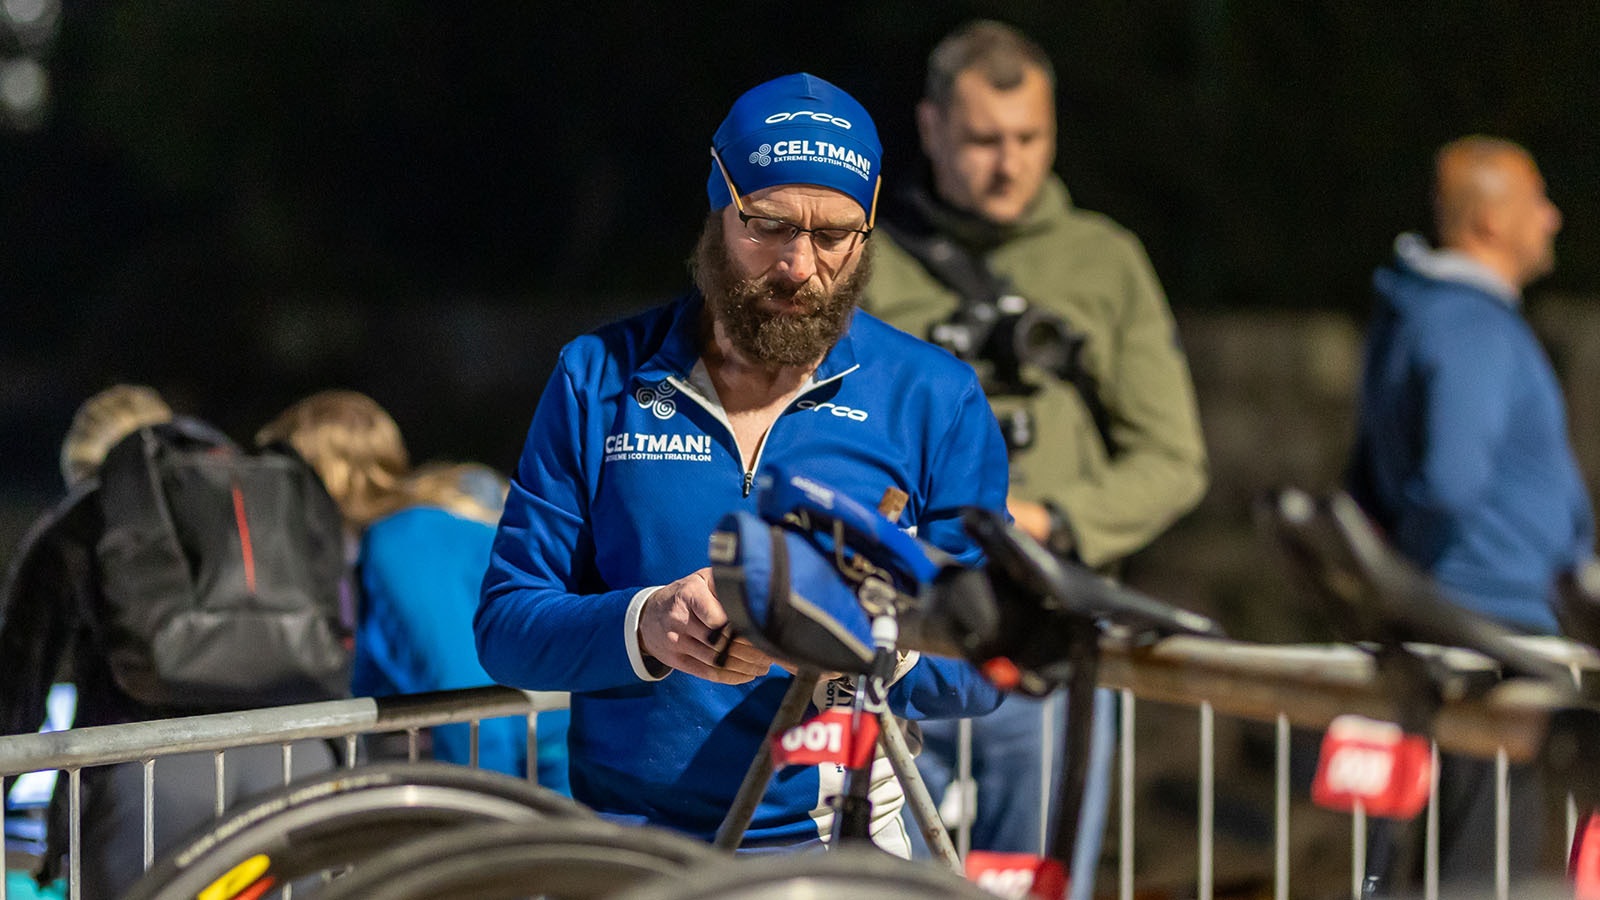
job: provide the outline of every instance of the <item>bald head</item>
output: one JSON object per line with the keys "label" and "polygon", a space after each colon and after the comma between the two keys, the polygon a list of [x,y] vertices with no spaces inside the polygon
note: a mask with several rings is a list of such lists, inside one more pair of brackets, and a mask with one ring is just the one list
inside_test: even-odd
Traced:
{"label": "bald head", "polygon": [[1455,140],[1441,148],[1435,159],[1434,205],[1435,225],[1440,245],[1463,253],[1496,270],[1511,285],[1519,289],[1532,280],[1550,271],[1554,264],[1553,239],[1560,226],[1560,214],[1546,196],[1543,178],[1530,154],[1518,144],[1501,138],[1476,135]]}
{"label": "bald head", "polygon": [[1522,147],[1505,139],[1475,135],[1453,141],[1440,149],[1435,158],[1434,210],[1436,230],[1441,243],[1451,247],[1471,226],[1474,217],[1504,196],[1508,185],[1507,170],[1521,163],[1531,165],[1531,156]]}

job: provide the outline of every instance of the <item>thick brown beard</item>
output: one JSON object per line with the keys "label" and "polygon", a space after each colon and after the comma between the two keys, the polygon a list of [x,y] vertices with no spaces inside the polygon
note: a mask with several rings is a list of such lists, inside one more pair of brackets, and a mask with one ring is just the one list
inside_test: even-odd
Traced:
{"label": "thick brown beard", "polygon": [[[797,289],[780,288],[767,277],[742,278],[726,248],[721,209],[709,215],[690,263],[694,277],[713,319],[720,323],[735,349],[752,360],[770,366],[813,365],[822,359],[847,329],[870,273],[870,240],[861,249],[856,269],[828,291],[810,283]],[[762,310],[761,301],[768,299],[798,299],[807,311],[798,313],[773,313]]]}

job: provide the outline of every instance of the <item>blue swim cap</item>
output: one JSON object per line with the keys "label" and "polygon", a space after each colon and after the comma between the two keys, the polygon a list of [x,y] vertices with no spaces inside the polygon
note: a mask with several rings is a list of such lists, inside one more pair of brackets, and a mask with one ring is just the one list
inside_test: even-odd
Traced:
{"label": "blue swim cap", "polygon": [[[838,87],[816,76],[801,73],[783,76],[750,89],[737,100],[713,136],[712,147],[741,196],[778,185],[810,184],[839,190],[858,202],[871,222],[874,216],[882,150],[874,123],[863,106]],[[733,202],[722,173],[714,158],[707,186],[711,209],[719,209]]]}

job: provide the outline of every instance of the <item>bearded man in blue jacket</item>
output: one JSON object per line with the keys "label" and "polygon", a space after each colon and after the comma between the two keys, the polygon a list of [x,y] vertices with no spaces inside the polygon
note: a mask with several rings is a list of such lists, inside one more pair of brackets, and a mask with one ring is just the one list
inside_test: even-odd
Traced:
{"label": "bearded man in blue jacket", "polygon": [[[1555,634],[1558,629],[1553,603],[1558,578],[1593,558],[1594,522],[1589,496],[1570,445],[1561,386],[1541,345],[1522,313],[1522,289],[1554,266],[1553,240],[1562,220],[1528,151],[1505,139],[1471,135],[1448,144],[1437,155],[1434,191],[1437,249],[1413,233],[1397,239],[1395,260],[1374,275],[1376,302],[1368,335],[1351,490],[1363,507],[1383,527],[1400,552],[1432,575],[1460,606],[1530,634]],[[1445,754],[1440,771],[1440,879],[1482,889],[1494,861],[1494,764]],[[1523,766],[1511,767],[1511,869],[1522,873],[1537,867],[1542,810],[1538,772]],[[1379,834],[1367,859],[1375,888],[1401,890],[1418,881],[1421,855],[1391,834]]]}
{"label": "bearded man in blue jacket", "polygon": [[[726,617],[710,578],[706,543],[719,518],[734,509],[755,512],[754,480],[768,465],[811,476],[871,507],[892,486],[910,495],[898,524],[970,564],[980,560],[958,517],[964,505],[1004,510],[1008,468],[1001,434],[971,368],[948,354],[855,309],[868,270],[882,154],[875,127],[865,108],[836,86],[807,73],[762,83],[739,98],[713,137],[708,188],[711,210],[694,255],[695,289],[658,308],[579,338],[567,345],[537,407],[497,534],[475,623],[481,662],[497,681],[528,689],[571,690],[570,773],[573,796],[610,818],[665,826],[712,840],[794,675],[741,638],[723,647]],[[827,798],[842,791],[843,771],[830,764],[778,772],[757,809],[745,838],[745,848],[804,846],[828,837],[833,819]],[[1001,698],[968,664],[909,655],[903,659],[888,698],[892,711],[909,719],[983,714]],[[873,839],[891,853],[910,854],[899,813],[904,797],[881,757],[873,774]]]}

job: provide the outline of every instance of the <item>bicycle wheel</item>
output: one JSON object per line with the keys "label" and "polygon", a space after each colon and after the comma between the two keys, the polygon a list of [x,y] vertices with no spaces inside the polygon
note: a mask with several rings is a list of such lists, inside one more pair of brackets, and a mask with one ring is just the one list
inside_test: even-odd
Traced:
{"label": "bicycle wheel", "polygon": [[732,859],[729,855],[691,838],[658,828],[625,826],[590,820],[553,820],[537,822],[462,826],[448,832],[416,839],[368,860],[348,874],[335,879],[316,895],[321,900],[490,900],[535,895],[563,900],[598,899],[653,879],[678,877],[691,868]]}
{"label": "bicycle wheel", "polygon": [[124,897],[130,900],[253,900],[276,888],[319,873],[352,866],[405,840],[466,823],[531,821],[545,818],[592,819],[593,814],[575,801],[512,776],[443,763],[396,763],[373,765],[321,775],[257,797],[222,818],[200,829],[161,857]]}
{"label": "bicycle wheel", "polygon": [[811,900],[828,897],[847,897],[851,900],[994,900],[994,896],[949,871],[928,862],[915,862],[895,857],[873,848],[851,847],[828,851],[742,857],[690,870],[684,874],[648,882],[612,896],[609,900]]}

